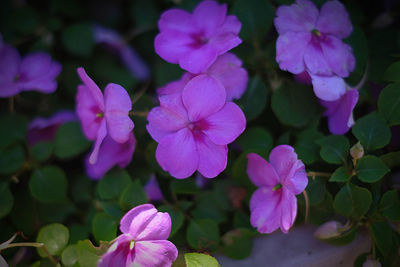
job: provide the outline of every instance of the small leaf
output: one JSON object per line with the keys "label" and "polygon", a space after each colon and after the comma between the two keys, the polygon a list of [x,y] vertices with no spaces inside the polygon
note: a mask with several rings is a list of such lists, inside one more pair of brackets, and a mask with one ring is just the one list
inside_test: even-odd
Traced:
{"label": "small leaf", "polygon": [[249,128],[238,138],[236,142],[240,145],[242,149],[246,151],[263,150],[266,152],[264,153],[269,153],[272,148],[273,142],[273,141],[272,137],[270,133],[264,129],[260,127],[252,127],[254,128]]}
{"label": "small leaf", "polygon": [[185,253],[184,258],[185,256],[185,262],[187,267],[220,267],[217,260],[213,257],[209,255],[198,253]]}
{"label": "small leaf", "polygon": [[66,200],[67,194],[67,180],[64,172],[60,168],[53,166],[46,166],[41,168],[34,171],[29,182],[29,186],[32,196],[38,200],[45,203],[58,203]]}
{"label": "small leaf", "polygon": [[363,147],[367,150],[373,150],[381,148],[388,144],[390,140],[391,136],[390,130],[388,126],[386,125],[384,121],[377,113],[373,112],[357,120],[355,125],[353,126],[352,131],[353,135],[360,141]]}
{"label": "small leaf", "polygon": [[190,179],[180,180],[174,179],[171,183],[171,190],[176,194],[194,194],[200,191],[199,187],[196,184],[194,179]]}
{"label": "small leaf", "polygon": [[371,183],[379,181],[385,174],[389,172],[389,170],[382,160],[377,157],[371,155],[367,155],[359,160],[357,164],[356,169],[357,175],[360,180],[367,183]]}
{"label": "small leaf", "polygon": [[76,245],[70,245],[64,249],[62,253],[61,258],[63,264],[68,267],[72,267],[78,260],[78,250]]}
{"label": "small leaf", "polygon": [[112,199],[119,197],[124,189],[128,187],[131,183],[131,178],[128,173],[124,170],[119,169],[108,173],[100,180],[97,187],[97,191],[100,197],[105,200]]}
{"label": "small leaf", "polygon": [[82,266],[89,267],[97,267],[97,264],[100,259],[100,253],[93,245],[89,240],[85,240],[83,241],[78,241],[77,245],[78,253],[78,260],[79,266],[84,267]]}
{"label": "small leaf", "polygon": [[97,213],[94,217],[92,223],[92,232],[95,238],[98,242],[103,241],[110,241],[116,237],[117,229],[118,226],[116,221],[110,216],[105,213]]}
{"label": "small leaf", "polygon": [[352,217],[357,219],[362,217],[368,210],[372,202],[372,196],[370,192],[366,189],[352,184],[347,184],[342,187],[340,191],[336,195],[334,201],[334,207],[337,212],[345,216]]}
{"label": "small leaf", "polygon": [[171,224],[172,222],[170,237],[174,235],[183,225],[184,221],[184,216],[182,212],[173,208],[172,207],[163,205],[163,206],[158,207],[158,210],[161,212],[168,212],[171,218]]}
{"label": "small leaf", "polygon": [[11,210],[13,206],[14,202],[14,198],[9,188],[9,184],[6,182],[0,182],[0,219],[7,215]]}
{"label": "small leaf", "polygon": [[233,259],[243,259],[249,256],[252,250],[253,246],[253,238],[252,238],[254,234],[249,230],[244,228],[245,229],[235,229],[228,232],[221,238],[224,244],[222,247],[222,250],[225,255]]}
{"label": "small leaf", "polygon": [[400,221],[400,202],[397,191],[396,190],[393,190],[386,192],[383,196],[380,202],[380,210],[383,215],[390,220],[396,221]]}
{"label": "small leaf", "polygon": [[33,158],[40,162],[43,162],[47,160],[51,155],[53,151],[54,147],[52,142],[39,142],[33,146],[31,151]]}
{"label": "small leaf", "polygon": [[383,155],[379,157],[385,164],[387,166],[390,168],[393,168],[397,166],[400,166],[400,151],[395,151],[397,152],[391,152]]}
{"label": "small leaf", "polygon": [[66,50],[72,54],[78,56],[89,57],[91,54],[94,46],[94,42],[92,28],[90,24],[83,23],[81,24],[74,24],[70,25],[66,28],[62,34],[62,42]]}
{"label": "small leaf", "polygon": [[129,184],[122,193],[119,201],[120,205],[123,210],[128,210],[132,208],[141,204],[147,203],[147,196],[143,188],[138,179],[136,179],[133,183]]}
{"label": "small leaf", "polygon": [[2,128],[0,132],[0,150],[2,150],[11,144],[18,141],[22,141],[25,140],[26,130],[27,126],[27,122],[26,118],[20,115],[2,115],[0,118],[0,124]]}
{"label": "small leaf", "polygon": [[331,182],[347,182],[350,177],[350,176],[347,171],[345,167],[342,166],[342,167],[337,168],[332,175],[329,180]]}
{"label": "small leaf", "polygon": [[216,250],[218,246],[219,240],[219,232],[218,225],[213,221],[209,219],[203,219],[199,220],[192,220],[189,225],[187,229],[186,235],[188,243],[192,248],[200,250],[204,249],[208,249],[212,251]]}
{"label": "small leaf", "polygon": [[24,150],[22,146],[18,144],[17,144],[10,146],[0,151],[0,174],[11,174],[17,172],[21,167],[24,162],[25,158],[25,154]]}
{"label": "small leaf", "polygon": [[[62,251],[67,244],[69,239],[69,232],[68,228],[61,224],[55,223],[56,224],[51,224],[44,227],[39,231],[36,241],[39,243],[43,243],[48,251],[52,255],[60,255]],[[41,257],[47,257],[45,253],[44,253],[42,249],[38,248],[38,252]]]}
{"label": "small leaf", "polygon": [[376,223],[372,223],[369,227],[370,231],[372,234],[372,238],[374,239],[377,246],[380,252],[385,256],[387,256],[390,251],[391,251],[393,242],[392,238],[393,232],[389,225],[385,222],[374,222]]}
{"label": "small leaf", "polygon": [[387,81],[394,82],[400,82],[400,61],[399,61],[390,65],[387,69],[384,75],[384,79]]}
{"label": "small leaf", "polygon": [[317,140],[323,137],[323,135],[315,129],[309,128],[301,132],[296,143],[294,147],[296,152],[301,160],[306,164],[310,164],[316,161],[319,157],[319,151],[320,151],[319,147],[315,142],[315,140]]}
{"label": "small leaf", "polygon": [[400,125],[400,84],[398,81],[397,83],[386,86],[379,95],[378,106],[379,113],[383,115],[384,118],[388,121],[389,125]]}
{"label": "small leaf", "polygon": [[259,76],[256,76],[249,80],[248,86],[243,96],[238,102],[242,109],[248,121],[256,118],[264,109],[267,103],[268,91],[265,85]]}
{"label": "small leaf", "polygon": [[309,199],[309,204],[312,205],[316,205],[320,203],[324,200],[326,191],[326,183],[325,179],[318,179],[320,178],[315,179],[309,178],[309,181],[307,186],[306,189]]}
{"label": "small leaf", "polygon": [[317,140],[316,143],[321,146],[320,155],[322,159],[329,163],[336,164],[341,164],[346,161],[347,156],[349,153],[350,146],[349,142],[346,137],[337,135],[331,135]]}
{"label": "small leaf", "polygon": [[54,148],[54,152],[57,157],[64,159],[70,158],[80,154],[89,148],[90,143],[84,136],[81,130],[80,126],[78,122],[70,122],[62,125],[58,130],[55,139]]}

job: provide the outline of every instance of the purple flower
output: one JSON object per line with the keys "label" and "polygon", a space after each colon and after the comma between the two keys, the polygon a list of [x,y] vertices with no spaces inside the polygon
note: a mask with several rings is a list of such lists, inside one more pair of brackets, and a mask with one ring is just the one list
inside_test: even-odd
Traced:
{"label": "purple flower", "polygon": [[49,118],[43,118],[39,117],[30,122],[27,132],[27,137],[28,143],[32,146],[39,142],[46,141],[50,141],[54,139],[56,135],[58,128],[63,124],[70,121],[75,121],[77,118],[74,112],[70,111],[59,111],[53,115]]}
{"label": "purple flower", "polygon": [[186,11],[178,9],[172,9],[168,10],[161,15],[158,25],[160,32],[155,39],[155,49],[157,54],[166,61],[172,63],[179,64],[181,68],[195,74],[203,72],[211,66],[218,56],[223,54],[240,44],[241,40],[238,36],[241,26],[241,24],[235,16],[227,16],[227,7],[225,3],[221,5],[214,1],[204,1],[197,5],[192,14]]}
{"label": "purple flower", "polygon": [[320,100],[321,105],[323,105],[326,109],[323,115],[328,117],[328,123],[329,129],[332,134],[340,135],[344,134],[354,125],[354,121],[352,113],[354,108],[358,101],[359,94],[357,89],[349,90],[336,101],[326,101]]}
{"label": "purple flower", "polygon": [[297,74],[307,70],[312,74],[321,75],[337,75],[341,77],[347,77],[354,68],[355,64],[355,60],[350,46],[342,42],[341,39],[348,37],[352,31],[352,25],[348,14],[344,6],[338,1],[329,1],[325,3],[319,12],[315,5],[310,0],[297,0],[296,3],[289,6],[282,6],[278,8],[274,22],[279,35],[277,42],[277,52],[276,59],[279,64],[281,69]]}
{"label": "purple flower", "polygon": [[44,93],[53,93],[57,87],[57,82],[55,79],[61,71],[61,65],[57,62],[52,60],[48,54],[43,52],[36,52],[26,55],[23,59],[15,48],[5,44],[0,39],[0,97],[11,97],[23,91],[30,91],[35,90]]}
{"label": "purple flower", "polygon": [[171,266],[178,256],[178,251],[174,244],[166,240],[170,234],[171,230],[171,219],[169,214],[165,212],[158,212],[156,208],[150,204],[143,204],[132,209],[121,218],[120,225],[120,229],[122,233],[115,242],[102,257],[98,263],[98,267],[129,266],[156,267],[166,267]]}
{"label": "purple flower", "polygon": [[156,152],[156,159],[163,169],[176,178],[186,178],[190,176],[197,170],[205,177],[212,178],[216,176],[225,169],[227,162],[227,144],[231,143],[244,131],[246,123],[245,116],[239,107],[231,102],[225,102],[226,93],[220,82],[208,75],[199,75],[188,82],[181,93],[173,94],[159,97],[160,107],[153,108],[149,113],[147,129],[151,136],[159,143]]}
{"label": "purple flower", "polygon": [[84,84],[78,86],[78,92],[76,98],[77,105],[76,110],[79,118],[81,122],[83,131],[86,137],[90,140],[96,140],[93,149],[88,161],[92,164],[96,163],[100,147],[107,134],[116,142],[122,144],[127,142],[131,135],[134,125],[129,116],[129,112],[132,107],[132,103],[128,94],[122,86],[111,83],[106,86],[104,96],[99,88],[87,74],[83,68],[78,68],[77,70],[81,79]]}
{"label": "purple flower", "polygon": [[[225,53],[217,58],[217,59],[206,71],[200,74],[206,74],[218,80],[224,87],[226,91],[226,100],[231,101],[234,99],[239,99],[243,94],[247,86],[248,78],[248,74],[246,70],[242,66],[242,61],[232,53]],[[168,84],[164,87],[158,89],[157,91],[159,95],[164,95],[181,92],[189,80],[197,76],[190,73],[184,73],[179,81],[174,81]]]}
{"label": "purple flower", "polygon": [[292,147],[287,145],[279,145],[271,151],[268,162],[258,155],[254,153],[247,154],[248,161],[247,172],[250,179],[258,188],[253,194],[250,200],[251,224],[261,233],[270,233],[279,228],[285,233],[289,231],[295,220],[297,212],[297,202],[296,195],[301,193],[306,187],[308,182],[304,164],[297,158],[297,155]]}
{"label": "purple flower", "polygon": [[163,196],[160,188],[156,178],[154,174],[152,174],[144,187],[144,189],[149,200],[152,201],[159,201],[163,199]]}
{"label": "purple flower", "polygon": [[121,143],[114,141],[108,134],[104,139],[102,143],[99,148],[97,161],[93,165],[89,161],[89,155],[85,160],[86,174],[92,179],[96,180],[100,179],[112,168],[116,165],[122,168],[126,167],[131,161],[135,149],[136,141],[132,131],[130,132],[128,141]]}

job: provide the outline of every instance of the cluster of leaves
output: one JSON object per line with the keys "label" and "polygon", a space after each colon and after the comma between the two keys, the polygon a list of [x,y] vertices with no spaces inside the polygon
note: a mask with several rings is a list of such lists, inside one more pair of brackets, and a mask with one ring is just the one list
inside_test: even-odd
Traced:
{"label": "cluster of leaves", "polygon": [[[200,189],[194,177],[183,180],[173,179],[159,167],[154,156],[156,144],[145,131],[146,118],[134,117],[137,145],[132,162],[125,170],[114,169],[98,182],[87,179],[82,162],[91,145],[84,137],[78,122],[70,122],[60,127],[54,140],[29,146],[26,139],[27,123],[36,116],[47,116],[63,108],[74,109],[76,88],[79,81],[75,71],[78,66],[84,66],[101,87],[110,82],[121,84],[133,98],[138,92],[146,90],[133,107],[134,111],[147,111],[157,104],[154,98],[156,88],[180,77],[182,72],[177,66],[164,62],[155,54],[152,43],[157,32],[157,21],[162,11],[174,5],[191,11],[198,1],[166,1],[145,0],[111,2],[107,1],[50,0],[16,6],[12,0],[3,2],[0,12],[0,30],[6,42],[17,47],[22,54],[40,49],[48,52],[63,65],[56,94],[46,95],[32,92],[1,100],[0,138],[0,241],[6,240],[16,232],[21,230],[28,241],[46,244],[47,251],[65,266],[95,266],[98,259],[118,233],[118,223],[123,214],[134,206],[148,202],[143,186],[152,172],[156,174],[165,199],[157,208],[170,214],[172,221],[171,241],[182,251],[221,252],[235,259],[245,258],[250,254],[256,232],[249,222],[249,199],[255,188],[246,175],[247,153],[255,152],[266,158],[273,147],[279,144],[292,144],[309,171],[314,171],[306,190],[309,200],[309,222],[319,224],[334,219],[349,222],[351,227],[341,235],[326,241],[335,244],[345,244],[353,240],[360,228],[367,228],[374,242],[371,253],[360,255],[358,263],[374,252],[384,264],[398,264],[400,201],[398,196],[400,163],[400,62],[395,62],[400,50],[400,33],[393,24],[379,29],[369,19],[378,15],[380,4],[375,2],[368,7],[361,8],[362,1],[345,1],[354,25],[353,34],[346,40],[353,48],[357,61],[356,69],[348,79],[349,84],[357,83],[368,68],[367,80],[360,92],[360,100],[355,110],[355,124],[352,130],[344,136],[329,135],[326,120],[310,86],[295,83],[288,73],[280,71],[275,61],[275,46],[276,34],[272,24],[277,5],[293,1],[235,0],[227,1],[231,12],[242,22],[242,44],[232,51],[243,60],[250,77],[246,93],[238,102],[245,114],[248,122],[246,131],[230,147],[227,170]],[[94,44],[92,26],[96,23],[116,29],[149,65],[153,77],[148,81],[138,81],[106,48]],[[38,266],[52,265],[48,255],[38,248],[39,256],[26,253],[19,264],[25,266],[33,262]],[[209,260],[208,266],[219,265],[207,256],[186,253],[187,266],[200,266],[201,262]],[[349,149],[359,142],[365,150],[363,158],[352,160]],[[306,206],[304,197],[299,195],[298,223],[304,223]],[[17,248],[0,251],[5,258],[12,259],[17,252]],[[180,254],[176,266],[183,265],[184,259]]]}

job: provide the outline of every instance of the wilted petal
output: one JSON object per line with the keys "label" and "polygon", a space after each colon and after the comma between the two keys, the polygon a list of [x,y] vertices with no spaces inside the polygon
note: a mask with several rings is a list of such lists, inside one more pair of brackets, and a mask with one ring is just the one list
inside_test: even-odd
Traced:
{"label": "wilted petal", "polygon": [[198,153],[196,149],[196,146],[193,135],[187,128],[183,128],[177,132],[166,136],[159,142],[156,152],[156,158],[161,167],[166,171],[176,178],[186,178],[190,176],[194,173],[198,166]]}
{"label": "wilted petal", "polygon": [[346,10],[343,4],[338,1],[327,1],[322,7],[320,11],[320,15],[317,22],[316,27],[319,31],[324,33],[333,35],[341,39],[348,37],[351,33],[353,29],[348,12]]}
{"label": "wilted petal", "polygon": [[297,74],[301,73],[305,70],[304,57],[305,52],[311,39],[311,33],[298,32],[290,32],[279,36],[277,40],[276,47],[276,60],[282,70],[287,70],[293,74]]}
{"label": "wilted petal", "polygon": [[156,240],[152,241],[140,241],[135,243],[135,254],[134,259],[131,266],[152,267],[167,267],[171,266],[176,259],[178,255],[178,251],[174,244],[166,240]]}
{"label": "wilted petal", "polygon": [[339,99],[346,91],[346,84],[343,78],[336,76],[322,76],[314,75],[310,74],[310,75],[312,79],[313,89],[316,96],[322,100],[327,101],[334,101]]}
{"label": "wilted petal", "polygon": [[326,60],[334,73],[341,77],[347,77],[351,71],[353,71],[355,64],[355,59],[353,55],[352,49],[349,45],[345,44],[340,40],[332,36],[326,36],[321,43],[322,50]]}
{"label": "wilted petal", "polygon": [[226,168],[227,160],[227,154],[228,150],[226,145],[218,145],[213,143],[206,135],[199,133],[195,135],[196,146],[198,153],[199,161],[198,166],[198,170],[204,177],[209,178],[214,178],[219,174]]}
{"label": "wilted petal", "polygon": [[297,200],[295,195],[291,192],[290,191],[283,188],[281,194],[282,194],[281,199],[280,207],[279,207],[281,211],[280,228],[281,228],[282,232],[287,233],[294,223],[296,217],[297,211]]}
{"label": "wilted petal", "polygon": [[217,28],[222,25],[225,20],[226,16],[227,8],[226,4],[219,4],[215,1],[210,1],[206,0],[197,5],[193,12],[193,19],[196,24],[197,28],[204,32],[205,36],[208,36],[214,33]]}
{"label": "wilted petal", "polygon": [[247,168],[247,173],[250,179],[256,186],[261,187],[267,187],[272,188],[281,182],[280,179],[273,166],[269,163],[263,158],[257,154],[253,153],[249,153],[247,156],[248,161]]}
{"label": "wilted petal", "polygon": [[263,233],[271,233],[280,227],[281,219],[281,211],[280,207],[281,197],[281,190],[273,191],[271,188],[261,187],[253,193],[253,194],[250,200],[250,221],[252,226],[257,228],[258,232]]}

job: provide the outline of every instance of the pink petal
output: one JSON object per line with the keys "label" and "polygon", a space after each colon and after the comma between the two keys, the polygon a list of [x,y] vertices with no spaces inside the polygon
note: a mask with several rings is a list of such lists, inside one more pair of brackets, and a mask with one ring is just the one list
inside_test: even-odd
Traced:
{"label": "pink petal", "polygon": [[122,235],[117,238],[117,240],[107,251],[101,258],[98,263],[97,267],[105,267],[122,266],[126,266],[130,251],[129,248],[130,242],[125,235]]}
{"label": "pink petal", "polygon": [[177,31],[185,33],[192,33],[194,29],[193,28],[194,24],[193,23],[192,16],[189,12],[179,9],[172,9],[165,11],[161,16],[158,22],[158,26],[160,31],[164,31],[171,30]]}
{"label": "pink petal", "polygon": [[276,18],[274,19],[274,23],[277,30],[280,35],[285,34],[289,32],[309,32],[313,30],[317,21],[318,16],[319,12],[315,5],[311,1],[305,0],[297,0],[296,3],[289,6],[281,6],[277,9],[276,14]]}
{"label": "pink petal", "polygon": [[225,103],[226,95],[225,90],[221,83],[209,76],[205,75],[199,75],[188,82],[184,89],[182,93],[182,98],[184,105],[187,109],[190,121],[194,122],[207,117],[219,111],[223,107]]}
{"label": "pink petal", "polygon": [[320,41],[316,39],[317,38],[313,36],[311,41],[304,51],[304,60],[306,67],[307,67],[310,74],[319,75],[332,75],[332,71],[329,64],[328,63],[322,50],[320,43]]}
{"label": "pink petal", "polygon": [[157,93],[159,96],[172,94],[181,93],[186,84],[195,76],[191,73],[185,72],[179,80],[175,81],[169,83],[163,87],[157,89]]}
{"label": "pink petal", "polygon": [[148,181],[144,187],[144,189],[149,200],[152,201],[158,201],[163,200],[163,195],[161,191],[160,187],[154,174],[153,174]]}
{"label": "pink petal", "polygon": [[283,189],[282,192],[280,207],[281,211],[280,226],[282,232],[287,233],[294,223],[296,217],[297,211],[297,200],[295,196],[295,195],[288,190]]}
{"label": "pink petal", "polygon": [[[209,68],[214,62],[219,54],[214,45],[206,44],[194,49],[191,49],[189,52],[185,51],[179,59],[179,64],[181,68],[192,73],[197,74],[203,72]],[[171,63],[177,63],[175,62],[171,61]]]}
{"label": "pink petal", "polygon": [[226,100],[230,101],[233,99],[239,99],[243,94],[247,86],[248,78],[248,74],[246,70],[242,66],[242,61],[232,53],[225,53],[217,58],[213,65],[207,70],[207,74],[213,77],[222,83],[226,91]]}
{"label": "pink petal", "polygon": [[229,33],[237,35],[239,34],[242,25],[241,24],[241,23],[236,16],[232,15],[228,15],[230,16],[226,16],[226,18],[222,26],[218,27],[217,32],[216,30],[216,35]]}
{"label": "pink petal", "polygon": [[286,180],[284,185],[285,189],[289,190],[292,194],[297,195],[303,192],[308,184],[308,180],[307,175],[305,171],[305,166],[298,159],[297,164],[295,168],[294,174],[289,178]]}
{"label": "pink petal", "polygon": [[[25,81],[22,80],[22,79],[18,82],[25,92],[26,91],[35,90],[44,93],[53,93],[57,88],[57,83],[56,78],[59,74],[60,73],[62,68],[60,63],[54,61],[49,64],[49,65],[45,73],[35,77],[32,77],[31,80]],[[22,73],[20,77],[23,77]]]}
{"label": "pink petal", "polygon": [[304,164],[297,158],[297,154],[295,153],[294,148],[288,145],[279,145],[272,150],[269,156],[269,163],[273,166],[281,181],[282,185],[286,185],[286,182],[294,176],[298,170],[304,169]]}
{"label": "pink petal", "polygon": [[280,201],[281,203],[281,190],[273,191],[271,188],[261,187],[254,192],[250,200],[250,221],[252,226],[257,228],[258,232],[263,233],[271,233],[279,228],[280,224],[281,216]]}
{"label": "pink petal", "polygon": [[49,69],[51,62],[51,57],[47,53],[39,52],[35,52],[37,53],[32,53],[24,57],[21,63],[20,69],[21,79],[28,81],[44,75],[46,74]]}
{"label": "pink petal", "polygon": [[131,161],[135,149],[136,141],[132,131],[129,140],[126,142],[121,144],[114,141],[110,136],[106,136],[103,141],[100,147],[97,160],[95,164],[90,164],[88,156],[85,161],[86,171],[88,177],[94,179],[100,179],[111,169],[116,165],[122,168],[126,167]]}
{"label": "pink petal", "polygon": [[135,256],[131,266],[152,267],[167,267],[171,266],[176,259],[178,255],[178,251],[174,244],[166,240],[157,240],[153,241],[140,241],[135,243]]}
{"label": "pink petal", "polygon": [[106,86],[105,91],[104,99],[105,103],[105,110],[104,115],[107,122],[107,130],[110,136],[117,142],[122,143],[126,142],[129,138],[129,135],[135,126],[129,116],[129,112],[132,107],[132,103],[130,99],[129,95],[124,88],[116,84],[111,83]]}
{"label": "pink petal", "polygon": [[334,101],[339,99],[346,91],[346,84],[343,78],[336,76],[327,76],[329,77],[314,75],[310,74],[310,75],[312,79],[313,89],[316,96],[322,100],[329,101]]}
{"label": "pink petal", "polygon": [[209,36],[214,33],[216,29],[222,25],[226,18],[227,6],[228,5],[224,4],[219,5],[216,1],[210,1],[206,0],[197,5],[193,12],[193,19],[196,24],[197,28],[204,32],[205,36]]}
{"label": "pink petal", "polygon": [[97,85],[87,74],[84,69],[84,68],[81,67],[77,69],[78,74],[80,78],[89,91],[94,101],[99,107],[103,112],[104,110],[104,101],[103,96],[101,91]]}
{"label": "pink petal", "polygon": [[170,63],[179,63],[182,57],[186,56],[193,51],[192,43],[193,45],[193,39],[187,34],[174,30],[168,30],[160,33],[156,36],[154,43],[155,50],[158,55],[163,59]]}
{"label": "pink petal", "polygon": [[224,145],[228,144],[234,141],[244,130],[246,126],[246,120],[244,115],[241,109],[235,104],[231,102],[227,102],[221,110],[204,119],[205,128],[201,129],[215,144]]}
{"label": "pink petal", "polygon": [[249,153],[247,156],[248,160],[247,173],[250,179],[256,186],[261,187],[267,187],[271,189],[275,186],[280,183],[280,179],[273,166],[260,156],[254,153]]}
{"label": "pink petal", "polygon": [[13,96],[19,93],[21,89],[19,85],[14,82],[15,77],[18,75],[21,58],[17,50],[13,47],[3,44],[0,48],[0,97],[8,97]]}
{"label": "pink petal", "polygon": [[[132,222],[134,222],[136,227],[141,225],[146,222],[146,217],[147,219],[154,215],[158,212],[156,208],[151,204],[143,204],[133,208],[129,211],[121,218],[120,223],[120,229],[122,233],[127,234],[129,233],[131,226]],[[144,220],[143,222],[143,218],[145,218]]]}
{"label": "pink petal", "polygon": [[324,54],[326,60],[334,73],[341,77],[347,77],[351,71],[353,71],[355,64],[355,59],[353,55],[352,49],[349,45],[345,44],[340,40],[335,37],[331,36],[326,36],[321,43],[322,50]]}
{"label": "pink petal", "polygon": [[89,157],[89,163],[91,164],[95,164],[97,161],[98,156],[101,144],[106,136],[107,135],[106,122],[103,120],[100,125],[95,143],[92,151]]}
{"label": "pink petal", "polygon": [[87,86],[83,85],[78,85],[78,92],[76,96],[76,111],[79,118],[81,122],[82,129],[86,137],[90,140],[95,140],[97,137],[101,122],[105,119],[96,115],[103,112],[96,102]]}
{"label": "pink petal", "polygon": [[276,60],[282,70],[286,70],[294,74],[302,73],[305,69],[304,60],[304,55],[309,43],[311,39],[311,33],[295,32],[290,32],[279,36],[277,40],[276,47]]}
{"label": "pink petal", "polygon": [[209,178],[213,178],[220,174],[226,167],[227,161],[227,154],[228,150],[226,145],[219,145],[215,144],[204,134],[199,133],[195,135],[196,145],[199,157],[198,170],[204,177]]}
{"label": "pink petal", "polygon": [[193,135],[187,128],[183,128],[177,132],[166,136],[160,141],[156,151],[156,158],[158,162],[163,169],[168,172],[174,177],[179,179],[186,178],[190,176],[194,173],[198,166],[198,162],[199,160],[195,142]]}
{"label": "pink petal", "polygon": [[322,7],[320,11],[320,15],[318,19],[316,29],[323,33],[333,35],[341,39],[348,37],[351,33],[353,29],[349,15],[345,8],[343,4],[338,1],[327,1]]}

